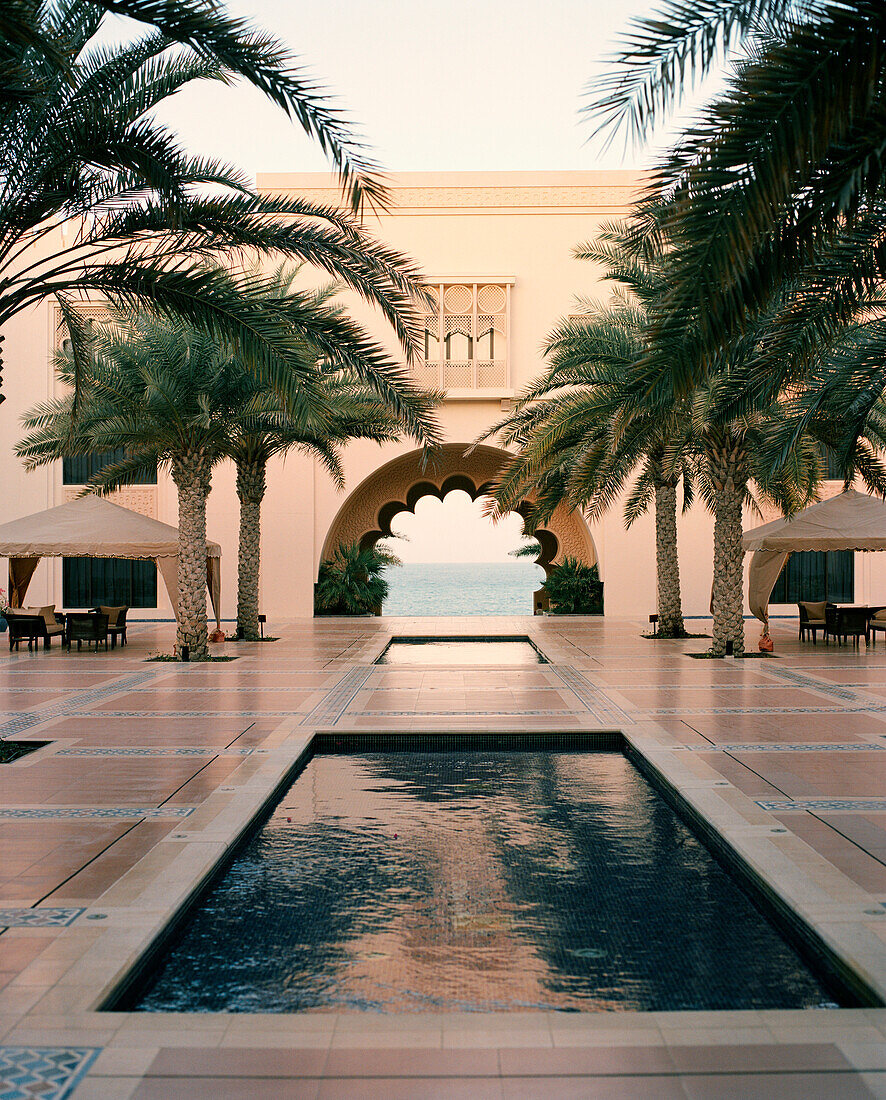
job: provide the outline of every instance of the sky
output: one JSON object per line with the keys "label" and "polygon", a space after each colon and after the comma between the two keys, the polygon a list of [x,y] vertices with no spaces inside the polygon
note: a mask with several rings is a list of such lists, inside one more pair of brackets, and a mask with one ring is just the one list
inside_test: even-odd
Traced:
{"label": "sky", "polygon": [[[588,81],[603,72],[618,36],[631,16],[653,11],[652,0],[376,0],[325,0],[311,5],[284,0],[228,0],[227,9],[262,26],[287,43],[319,83],[333,94],[382,165],[390,171],[517,170],[583,170],[643,167],[651,151],[592,139],[593,126],[582,113]],[[161,117],[173,126],[189,149],[224,159],[247,173],[321,171],[329,167],[321,152],[258,92],[244,86],[228,89],[214,84],[179,93],[162,108]],[[521,542],[522,521],[514,515],[495,527],[482,516],[482,504],[457,491],[443,501],[425,497],[414,514],[402,513],[393,526],[410,537],[395,547],[404,561],[508,561],[508,552]],[[653,149],[667,143],[666,131]]]}
{"label": "sky", "polygon": [[[653,11],[653,0],[446,0],[326,0],[308,5],[285,0],[228,0],[228,10],[266,28],[289,45],[316,80],[334,96],[383,165],[393,171],[474,170],[578,170],[643,166],[649,153],[616,142],[604,151],[601,140],[590,140],[593,126],[581,113],[587,82],[604,70],[619,33],[631,16]],[[256,91],[242,87],[227,89],[215,84],[177,94],[162,111],[190,148],[225,158],[248,172],[325,170],[323,154]]]}
{"label": "sky", "polygon": [[392,532],[406,537],[389,540],[390,548],[405,562],[462,562],[511,561],[509,552],[523,543],[523,520],[517,513],[510,513],[496,525],[483,515],[483,500],[472,501],[467,492],[452,490],[441,502],[437,497],[427,496],[416,501],[414,513],[405,511],[396,515],[391,524]]}

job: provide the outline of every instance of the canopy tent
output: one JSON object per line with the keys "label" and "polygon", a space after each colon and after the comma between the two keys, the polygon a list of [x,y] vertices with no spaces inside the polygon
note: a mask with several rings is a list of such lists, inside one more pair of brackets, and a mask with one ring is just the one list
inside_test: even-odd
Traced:
{"label": "canopy tent", "polygon": [[814,504],[791,518],[775,520],[746,532],[743,537],[744,550],[753,552],[749,573],[748,599],[751,612],[768,628],[768,602],[776,581],[791,552],[840,550],[871,551],[886,550],[886,502],[851,489],[830,499]]}
{"label": "canopy tent", "polygon": [[[93,557],[155,560],[165,583],[176,619],[179,607],[178,572],[178,529],[90,494],[53,508],[0,525],[0,556],[9,557],[9,606],[23,606],[27,589],[40,558],[46,556]],[[220,565],[221,549],[218,543],[207,541],[207,583],[216,623],[220,626]]]}

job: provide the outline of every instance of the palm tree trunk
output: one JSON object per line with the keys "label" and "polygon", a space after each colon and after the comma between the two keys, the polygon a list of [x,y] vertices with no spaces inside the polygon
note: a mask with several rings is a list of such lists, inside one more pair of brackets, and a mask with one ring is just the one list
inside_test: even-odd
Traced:
{"label": "palm tree trunk", "polygon": [[710,459],[711,479],[716,491],[715,510],[713,587],[712,591],[713,637],[711,653],[716,656],[725,656],[730,642],[734,655],[739,656],[744,654],[743,584],[743,505],[746,488],[746,478],[743,474],[744,454],[740,444],[727,440]]}
{"label": "palm tree trunk", "polygon": [[685,632],[682,610],[679,565],[677,547],[677,527],[676,520],[677,504],[676,485],[660,483],[655,486],[656,561],[658,596],[658,633],[665,637],[683,637]]}
{"label": "palm tree trunk", "polygon": [[176,638],[177,652],[181,654],[183,645],[188,647],[192,659],[205,659],[208,655],[206,596],[207,575],[206,570],[206,502],[210,486],[210,463],[203,452],[193,452],[178,456],[172,463],[172,476],[178,490],[179,518],[179,561],[178,566],[179,610]]}
{"label": "palm tree trunk", "polygon": [[261,505],[266,489],[266,462],[262,459],[250,461],[237,461],[237,491],[240,504],[240,526],[239,530],[237,636],[246,640],[256,640],[260,639],[258,616],[259,612],[260,534]]}

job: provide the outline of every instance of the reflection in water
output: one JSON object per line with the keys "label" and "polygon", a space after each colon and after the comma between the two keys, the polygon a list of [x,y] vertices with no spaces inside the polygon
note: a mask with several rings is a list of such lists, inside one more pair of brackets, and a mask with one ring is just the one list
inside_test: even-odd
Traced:
{"label": "reflection in water", "polygon": [[254,838],[192,918],[138,1007],[159,1011],[369,1011],[484,1010],[718,1009],[807,1007],[831,999],[792,951],[629,762],[618,753],[460,751],[318,756],[305,769],[261,832]]}
{"label": "reflection in water", "polygon": [[413,665],[518,666],[541,664],[539,654],[528,641],[509,640],[501,641],[467,641],[459,639],[413,642],[393,641],[378,660],[377,664],[404,665]]}

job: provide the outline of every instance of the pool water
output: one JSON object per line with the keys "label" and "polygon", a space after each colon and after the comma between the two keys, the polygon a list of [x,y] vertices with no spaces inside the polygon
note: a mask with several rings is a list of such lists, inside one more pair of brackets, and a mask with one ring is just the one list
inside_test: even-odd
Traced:
{"label": "pool water", "polygon": [[525,639],[394,639],[378,659],[377,664],[406,665],[506,666],[522,666],[543,663],[543,659],[535,648]]}
{"label": "pool water", "polygon": [[744,1009],[808,1007],[833,1002],[830,994],[624,755],[612,752],[476,751],[385,752],[314,756],[273,813],[196,910],[152,976],[136,1007],[151,1011],[318,1012],[361,1010],[382,1013],[435,1011]]}

